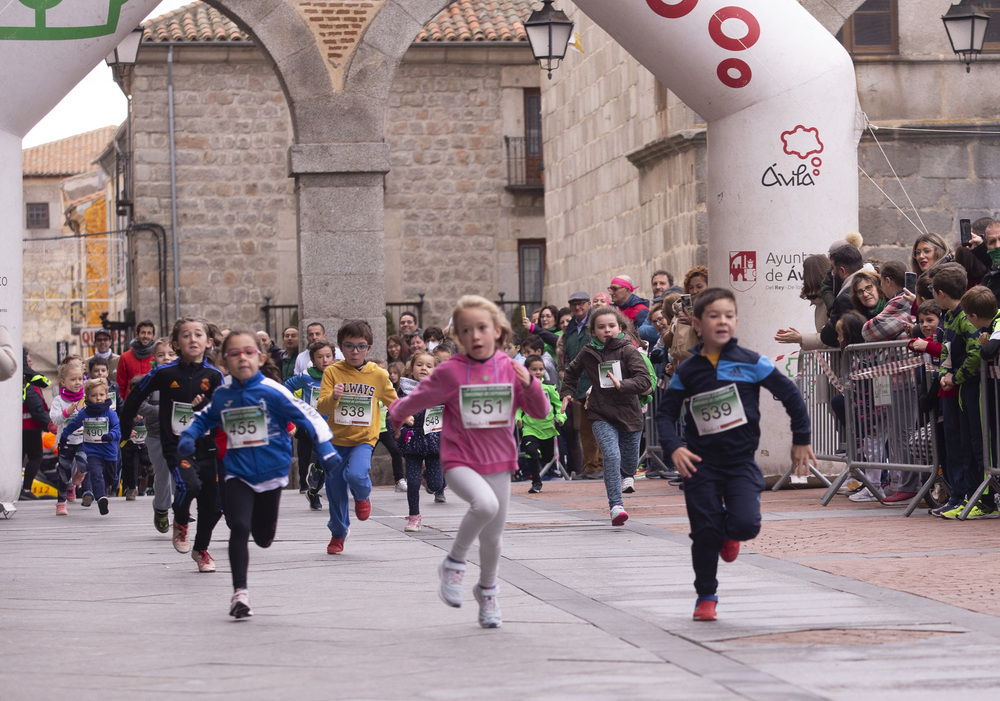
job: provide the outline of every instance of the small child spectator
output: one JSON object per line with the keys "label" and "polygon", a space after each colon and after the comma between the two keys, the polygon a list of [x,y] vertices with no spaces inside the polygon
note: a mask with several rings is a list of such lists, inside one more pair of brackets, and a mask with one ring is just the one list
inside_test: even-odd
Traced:
{"label": "small child spectator", "polygon": [[542,491],[541,468],[552,460],[554,453],[554,440],[559,434],[557,426],[561,426],[566,420],[566,416],[562,409],[557,390],[553,384],[545,381],[546,370],[541,355],[531,355],[525,358],[524,364],[529,373],[542,383],[542,387],[549,399],[551,409],[544,419],[535,419],[519,408],[516,414],[516,424],[521,430],[521,450],[525,456],[525,466],[531,477],[531,486],[527,493],[534,494]]}

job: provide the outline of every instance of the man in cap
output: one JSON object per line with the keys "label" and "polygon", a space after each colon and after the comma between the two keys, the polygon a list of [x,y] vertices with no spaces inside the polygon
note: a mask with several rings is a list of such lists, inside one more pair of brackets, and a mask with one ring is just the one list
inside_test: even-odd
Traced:
{"label": "man in cap", "polygon": [[84,368],[89,367],[90,360],[96,357],[104,358],[108,363],[109,371],[109,376],[111,380],[116,380],[119,357],[111,351],[112,337],[109,330],[102,328],[94,334],[95,353],[85,361]]}

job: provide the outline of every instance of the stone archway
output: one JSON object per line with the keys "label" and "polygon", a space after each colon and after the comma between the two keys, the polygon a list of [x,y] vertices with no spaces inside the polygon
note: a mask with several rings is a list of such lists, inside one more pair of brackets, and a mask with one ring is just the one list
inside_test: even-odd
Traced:
{"label": "stone archway", "polygon": [[[397,66],[419,31],[449,4],[450,0],[377,0],[312,3],[307,0],[205,0],[247,32],[273,64],[287,100],[292,121],[293,141],[289,154],[289,174],[296,181],[300,308],[302,319],[317,320],[334,330],[345,317],[366,318],[375,330],[378,346],[385,340],[385,288],[383,178],[389,170],[389,149],[383,138],[385,103]],[[333,25],[338,10],[351,9],[350,28],[340,31],[322,29]]]}

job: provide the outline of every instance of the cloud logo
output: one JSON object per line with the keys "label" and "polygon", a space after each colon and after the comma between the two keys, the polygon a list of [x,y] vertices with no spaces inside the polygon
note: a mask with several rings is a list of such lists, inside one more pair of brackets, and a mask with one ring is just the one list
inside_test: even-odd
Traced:
{"label": "cloud logo", "polygon": [[810,155],[823,152],[824,147],[819,137],[818,128],[807,128],[799,124],[792,130],[781,133],[784,153],[797,156],[802,159],[806,159]]}

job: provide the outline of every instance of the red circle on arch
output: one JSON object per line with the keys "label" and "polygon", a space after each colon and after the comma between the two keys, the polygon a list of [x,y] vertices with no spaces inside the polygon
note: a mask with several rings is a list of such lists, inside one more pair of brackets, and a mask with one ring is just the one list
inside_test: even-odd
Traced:
{"label": "red circle on arch", "polygon": [[[760,36],[760,26],[753,14],[741,7],[729,6],[716,11],[709,20],[709,33],[714,42],[723,49],[731,51],[740,51],[752,47],[758,40]],[[722,32],[722,23],[728,19],[737,19],[745,23],[747,27],[747,34],[741,38],[732,38]]]}
{"label": "red circle on arch", "polygon": [[698,0],[682,0],[675,4],[667,4],[661,0],[646,0],[648,5],[652,11],[661,16],[666,18],[673,19],[681,18],[688,14],[696,7]]}
{"label": "red circle on arch", "polygon": [[[741,88],[746,86],[752,79],[752,73],[750,68],[744,61],[734,58],[724,59],[718,66],[717,74],[720,81],[725,85],[732,88]],[[739,76],[735,79],[729,75],[729,70],[735,70],[739,72]]]}

